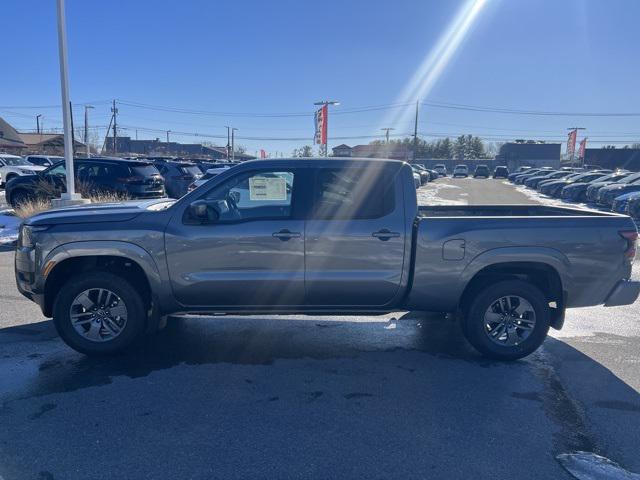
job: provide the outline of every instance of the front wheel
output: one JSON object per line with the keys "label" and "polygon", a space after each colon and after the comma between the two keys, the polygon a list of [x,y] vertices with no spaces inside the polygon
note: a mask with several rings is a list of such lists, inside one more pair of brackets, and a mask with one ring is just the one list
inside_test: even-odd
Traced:
{"label": "front wheel", "polygon": [[515,360],[531,354],[543,343],[548,333],[550,322],[550,314],[548,302],[543,292],[531,283],[517,280],[500,281],[481,290],[474,296],[464,318],[463,330],[468,341],[484,356],[500,360]]}
{"label": "front wheel", "polygon": [[123,278],[108,272],[96,272],[74,277],[62,286],[55,300],[53,310],[54,323],[61,338],[72,348],[87,355],[101,355],[119,353],[132,344],[144,329],[146,317],[143,299],[137,290]]}

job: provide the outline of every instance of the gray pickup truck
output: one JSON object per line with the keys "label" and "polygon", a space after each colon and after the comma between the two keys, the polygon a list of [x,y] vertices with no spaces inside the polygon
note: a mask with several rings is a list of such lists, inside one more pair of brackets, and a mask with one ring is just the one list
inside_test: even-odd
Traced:
{"label": "gray pickup truck", "polygon": [[613,306],[633,303],[638,296],[640,284],[630,280],[638,231],[629,216],[544,206],[418,206],[411,168],[404,162],[385,160],[329,159],[249,161],[222,173],[177,201],[159,200],[53,210],[33,216],[22,225],[14,264],[19,291],[39,305],[47,318],[52,316],[60,336],[73,348],[86,354],[114,353],[131,345],[141,334],[159,330],[168,316],[189,313],[244,314],[378,314],[401,310],[456,312],[467,340],[483,354],[497,359],[516,359],[531,353],[543,342],[550,327],[562,328],[565,308],[598,305]]}

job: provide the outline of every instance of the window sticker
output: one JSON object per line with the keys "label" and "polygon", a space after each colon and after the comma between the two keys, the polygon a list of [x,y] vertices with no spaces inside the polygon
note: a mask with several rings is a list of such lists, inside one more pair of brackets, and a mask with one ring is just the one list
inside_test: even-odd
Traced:
{"label": "window sticker", "polygon": [[249,186],[250,188],[250,201],[287,201],[287,196],[286,181],[284,178],[262,177],[251,177]]}

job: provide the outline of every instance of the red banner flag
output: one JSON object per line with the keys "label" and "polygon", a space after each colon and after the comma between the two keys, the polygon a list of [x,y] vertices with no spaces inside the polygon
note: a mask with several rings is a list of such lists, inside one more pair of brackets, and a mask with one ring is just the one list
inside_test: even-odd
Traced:
{"label": "red banner flag", "polygon": [[578,156],[579,158],[584,160],[585,156],[585,152],[586,148],[587,137],[586,137],[580,142],[579,147],[579,152]]}
{"label": "red banner flag", "polygon": [[328,106],[325,104],[319,109],[315,113],[315,127],[314,144],[327,144],[327,122]]}
{"label": "red banner flag", "polygon": [[576,142],[577,136],[577,129],[573,129],[568,135],[567,148],[567,155],[569,158],[573,158],[575,151]]}

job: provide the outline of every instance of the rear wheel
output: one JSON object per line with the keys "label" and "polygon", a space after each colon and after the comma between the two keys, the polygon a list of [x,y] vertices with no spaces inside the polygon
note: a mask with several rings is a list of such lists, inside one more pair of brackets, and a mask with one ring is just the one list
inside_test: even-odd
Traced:
{"label": "rear wheel", "polygon": [[535,351],[543,342],[547,335],[550,323],[550,314],[548,302],[542,291],[532,284],[521,280],[500,281],[481,290],[474,296],[463,320],[464,333],[467,339],[479,352],[488,357],[501,360],[513,360],[524,357]]}
{"label": "rear wheel", "polygon": [[95,272],[74,277],[64,284],[57,295],[53,309],[54,322],[59,335],[71,348],[88,355],[103,355],[121,352],[134,342],[144,329],[146,316],[143,300],[134,287],[123,278],[107,272]]}

